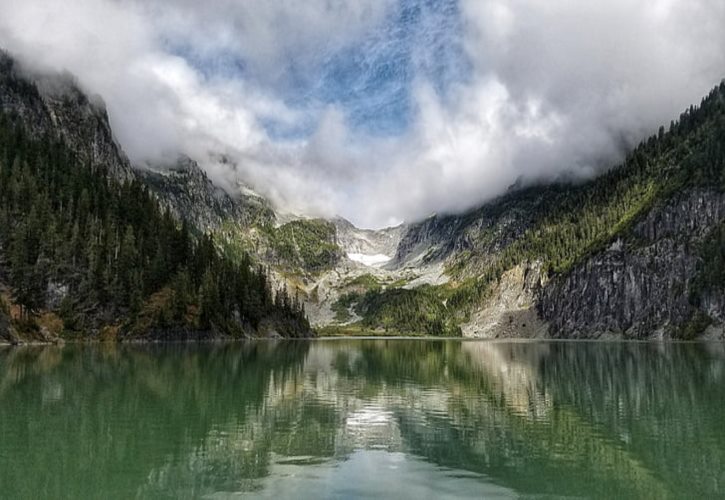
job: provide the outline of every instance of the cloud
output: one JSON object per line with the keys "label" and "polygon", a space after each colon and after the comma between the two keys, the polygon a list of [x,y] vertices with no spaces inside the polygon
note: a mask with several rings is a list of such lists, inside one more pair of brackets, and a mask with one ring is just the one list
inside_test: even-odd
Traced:
{"label": "cloud", "polygon": [[468,209],[501,193],[517,179],[546,180],[562,175],[591,176],[620,159],[624,146],[632,145],[699,99],[725,75],[725,4],[718,0],[676,0],[584,2],[573,0],[275,0],[219,1],[165,0],[0,0],[0,44],[34,67],[72,71],[87,90],[105,98],[116,136],[135,162],[156,161],[183,152],[199,160],[217,182],[231,191],[237,180],[245,180],[285,209],[317,215],[341,214],[366,227]]}

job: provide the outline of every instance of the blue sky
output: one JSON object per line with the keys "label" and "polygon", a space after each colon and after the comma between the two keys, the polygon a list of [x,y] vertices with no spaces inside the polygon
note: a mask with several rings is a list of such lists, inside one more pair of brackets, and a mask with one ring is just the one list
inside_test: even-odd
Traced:
{"label": "blue sky", "polygon": [[[468,64],[461,45],[460,14],[456,0],[405,0],[398,5],[384,24],[374,29],[363,39],[351,46],[327,55],[318,78],[307,75],[299,79],[300,86],[290,90],[313,103],[339,104],[345,112],[351,126],[371,134],[395,134],[406,130],[411,122],[412,105],[411,98],[412,86],[415,79],[426,79],[443,97],[452,83],[462,83],[468,76]],[[300,74],[304,74],[304,68],[293,68]]]}
{"label": "blue sky", "polygon": [[269,87],[291,108],[301,112],[302,120],[293,124],[281,122],[268,117],[260,121],[272,138],[279,139],[300,139],[314,133],[320,113],[327,105],[335,105],[342,111],[352,131],[373,136],[393,136],[404,133],[414,120],[414,108],[411,95],[415,81],[426,81],[444,100],[452,84],[464,84],[470,76],[471,66],[462,47],[462,21],[458,0],[402,0],[390,8],[384,20],[367,30],[352,43],[321,47],[311,65],[308,58],[300,62],[293,53],[282,60],[284,77],[272,81],[264,74],[256,74],[252,65],[248,64],[243,55],[223,50],[199,55],[190,47],[169,43],[170,50],[184,58],[208,78],[238,78]]}

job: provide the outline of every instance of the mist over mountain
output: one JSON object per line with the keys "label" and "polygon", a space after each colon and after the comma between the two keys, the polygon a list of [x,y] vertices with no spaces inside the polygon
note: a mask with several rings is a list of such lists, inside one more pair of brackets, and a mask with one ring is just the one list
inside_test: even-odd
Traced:
{"label": "mist over mountain", "polygon": [[216,185],[232,192],[241,179],[285,211],[324,216],[341,215],[366,228],[422,219],[432,213],[456,213],[498,196],[519,178],[523,184],[561,178],[589,178],[621,160],[628,149],[700,98],[725,75],[725,4],[716,0],[633,2],[618,0],[608,2],[459,0],[382,0],[283,2],[80,0],[72,3],[55,0],[1,0],[0,5],[0,43],[32,71],[68,70],[87,93],[104,98],[115,136],[134,164],[169,164],[182,153],[197,160]]}
{"label": "mist over mountain", "polygon": [[[463,214],[431,216],[422,221],[382,230],[362,230],[343,218],[303,218],[280,210],[243,182],[221,188],[193,158],[181,155],[164,163],[132,164],[116,142],[103,99],[85,94],[71,73],[35,73],[0,51],[0,342],[49,341],[73,337],[112,339],[148,338],[168,340],[256,336],[308,336],[315,330],[322,335],[388,334],[479,337],[648,338],[723,338],[725,265],[725,79],[703,98],[626,153],[626,159],[593,180],[530,185],[521,177],[501,196]],[[234,159],[218,153],[214,158],[223,168],[234,169]]]}

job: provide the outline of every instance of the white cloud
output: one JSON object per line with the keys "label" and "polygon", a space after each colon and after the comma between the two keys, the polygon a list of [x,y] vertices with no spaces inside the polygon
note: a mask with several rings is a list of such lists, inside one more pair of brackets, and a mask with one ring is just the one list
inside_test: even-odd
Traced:
{"label": "white cloud", "polygon": [[[632,144],[700,98],[725,75],[725,4],[718,0],[601,1],[555,0],[459,0],[462,32],[449,35],[461,38],[472,69],[441,96],[423,75],[417,75],[411,95],[414,111],[411,125],[401,136],[371,137],[348,126],[344,106],[313,102],[303,109],[289,104],[289,91],[297,78],[314,80],[332,52],[355,45],[381,26],[395,4],[394,0],[263,0],[198,2],[190,0],[73,0],[0,0],[0,44],[34,66],[72,71],[87,90],[104,96],[117,137],[132,158],[138,162],[184,152],[200,160],[216,181],[229,188],[238,175],[288,209],[328,215],[341,214],[367,227],[422,218],[433,212],[464,210],[500,193],[518,178],[539,179],[566,173],[589,175],[620,157],[623,144]],[[269,136],[264,121],[316,129],[308,139],[285,140]],[[424,44],[417,44],[412,58],[430,67],[436,60]],[[195,61],[214,66],[239,61],[241,72],[203,71]],[[228,155],[237,168],[216,161],[210,152]]]}

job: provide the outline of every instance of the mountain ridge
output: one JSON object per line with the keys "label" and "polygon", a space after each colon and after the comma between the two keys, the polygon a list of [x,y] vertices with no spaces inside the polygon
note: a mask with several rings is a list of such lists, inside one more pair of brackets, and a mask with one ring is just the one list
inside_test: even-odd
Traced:
{"label": "mountain ridge", "polygon": [[145,165],[132,167],[115,141],[103,105],[91,103],[73,84],[68,95],[31,95],[8,56],[0,56],[0,102],[5,109],[57,130],[84,162],[99,166],[111,154],[109,175],[120,180],[134,179],[142,183],[178,221],[185,220],[194,231],[214,236],[222,253],[239,262],[248,257],[268,270],[273,285],[300,299],[312,323],[327,334],[352,333],[459,335],[478,337],[633,338],[685,338],[722,336],[725,306],[723,284],[706,279],[703,268],[709,261],[719,271],[725,252],[720,234],[725,216],[725,82],[715,88],[698,107],[690,107],[667,131],[663,128],[632,151],[623,163],[594,180],[576,184],[558,183],[524,187],[519,185],[496,199],[459,215],[434,215],[422,221],[376,231],[360,229],[343,219],[279,218],[270,203],[241,189],[231,194],[214,185],[194,159],[183,157],[167,165]]}

